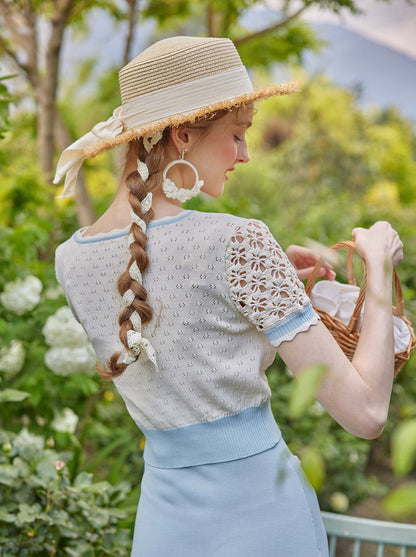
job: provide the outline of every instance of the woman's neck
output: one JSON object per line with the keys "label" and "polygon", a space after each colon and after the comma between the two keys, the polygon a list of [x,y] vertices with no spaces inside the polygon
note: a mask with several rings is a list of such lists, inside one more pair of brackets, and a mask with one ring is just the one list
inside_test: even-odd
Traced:
{"label": "woman's neck", "polygon": [[[131,221],[130,212],[131,207],[128,198],[128,190],[123,179],[112,203],[102,216],[85,231],[85,236],[109,232],[115,229],[122,229],[130,225]],[[183,210],[182,206],[179,202],[167,199],[161,189],[153,194],[152,204],[153,214],[153,219],[159,219],[166,216],[175,216]]]}

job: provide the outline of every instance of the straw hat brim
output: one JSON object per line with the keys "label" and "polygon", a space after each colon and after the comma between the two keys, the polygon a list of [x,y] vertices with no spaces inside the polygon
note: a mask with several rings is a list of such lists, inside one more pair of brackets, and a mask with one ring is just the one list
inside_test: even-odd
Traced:
{"label": "straw hat brim", "polygon": [[231,109],[249,102],[264,99],[269,97],[286,95],[300,91],[299,83],[294,80],[258,89],[252,92],[241,95],[192,110],[173,115],[144,124],[139,127],[132,128],[120,133],[114,137],[104,139],[99,143],[89,148],[85,149],[85,158],[92,158],[105,151],[165,128],[178,126],[187,122],[193,122],[198,118],[217,111],[227,109]]}

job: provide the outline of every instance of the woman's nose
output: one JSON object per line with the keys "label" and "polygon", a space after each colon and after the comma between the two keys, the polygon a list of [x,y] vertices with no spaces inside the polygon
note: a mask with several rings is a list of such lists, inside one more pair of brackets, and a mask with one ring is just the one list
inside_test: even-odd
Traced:
{"label": "woman's nose", "polygon": [[239,149],[237,155],[237,162],[245,163],[249,162],[250,158],[247,144],[245,141],[239,145]]}

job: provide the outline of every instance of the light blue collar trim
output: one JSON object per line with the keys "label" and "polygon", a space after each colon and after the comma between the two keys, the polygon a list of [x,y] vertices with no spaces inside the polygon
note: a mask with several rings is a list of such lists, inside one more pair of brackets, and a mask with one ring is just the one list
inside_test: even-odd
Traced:
{"label": "light blue collar trim", "polygon": [[[96,235],[82,237],[83,229],[80,229],[73,234],[73,238],[76,243],[92,243],[105,241],[127,236],[129,232],[129,227],[125,229],[121,229],[105,233],[100,233]],[[152,221],[147,225],[147,229],[150,229],[178,222],[186,218],[196,211],[191,210],[185,210],[173,217],[165,217]]]}
{"label": "light blue collar trim", "polygon": [[160,219],[155,220],[150,222],[147,227],[148,229],[155,228],[157,227],[175,223],[180,221],[186,218],[195,212],[196,211],[190,210],[185,210],[173,217],[163,217]]}
{"label": "light blue collar trim", "polygon": [[85,243],[93,243],[105,241],[127,236],[129,232],[129,229],[127,229],[106,233],[102,233],[92,236],[82,236],[83,228],[75,232],[72,237],[76,243],[84,244]]}
{"label": "light blue collar trim", "polygon": [[281,438],[281,433],[275,421],[269,401],[259,406],[248,407],[238,413],[215,420],[166,430],[140,428],[146,437],[146,443],[144,453],[145,462],[155,467],[162,468],[179,468],[212,463],[231,461],[254,455],[274,447]]}

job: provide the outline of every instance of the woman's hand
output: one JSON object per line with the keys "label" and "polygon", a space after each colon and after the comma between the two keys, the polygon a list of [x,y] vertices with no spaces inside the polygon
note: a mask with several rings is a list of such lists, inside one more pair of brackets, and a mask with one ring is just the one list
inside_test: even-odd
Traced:
{"label": "woman's hand", "polygon": [[367,273],[367,284],[363,319],[358,343],[351,363],[345,356],[324,324],[320,322],[286,342],[282,342],[277,350],[293,374],[300,373],[309,367],[320,364],[325,366],[326,372],[317,395],[318,399],[330,414],[347,430],[356,435],[366,438],[374,438],[380,434],[387,418],[394,373],[394,344],[392,310],[392,267],[400,262],[403,257],[403,245],[396,231],[386,222],[377,222],[368,229],[354,228],[353,233],[356,250],[366,263]]}
{"label": "woman's hand", "polygon": [[[301,281],[308,279],[316,263],[319,259],[319,254],[308,248],[296,245],[290,245],[285,252],[289,260],[296,270],[298,277]],[[336,275],[330,264],[323,262],[321,267],[318,273],[318,277],[323,277],[328,280],[334,280]]]}
{"label": "woman's hand", "polygon": [[352,233],[355,243],[355,247],[358,254],[366,261],[367,265],[373,263],[381,263],[388,270],[390,266],[396,266],[403,258],[403,245],[397,232],[391,226],[388,222],[382,221],[378,221],[368,229],[360,228],[355,228]]}

